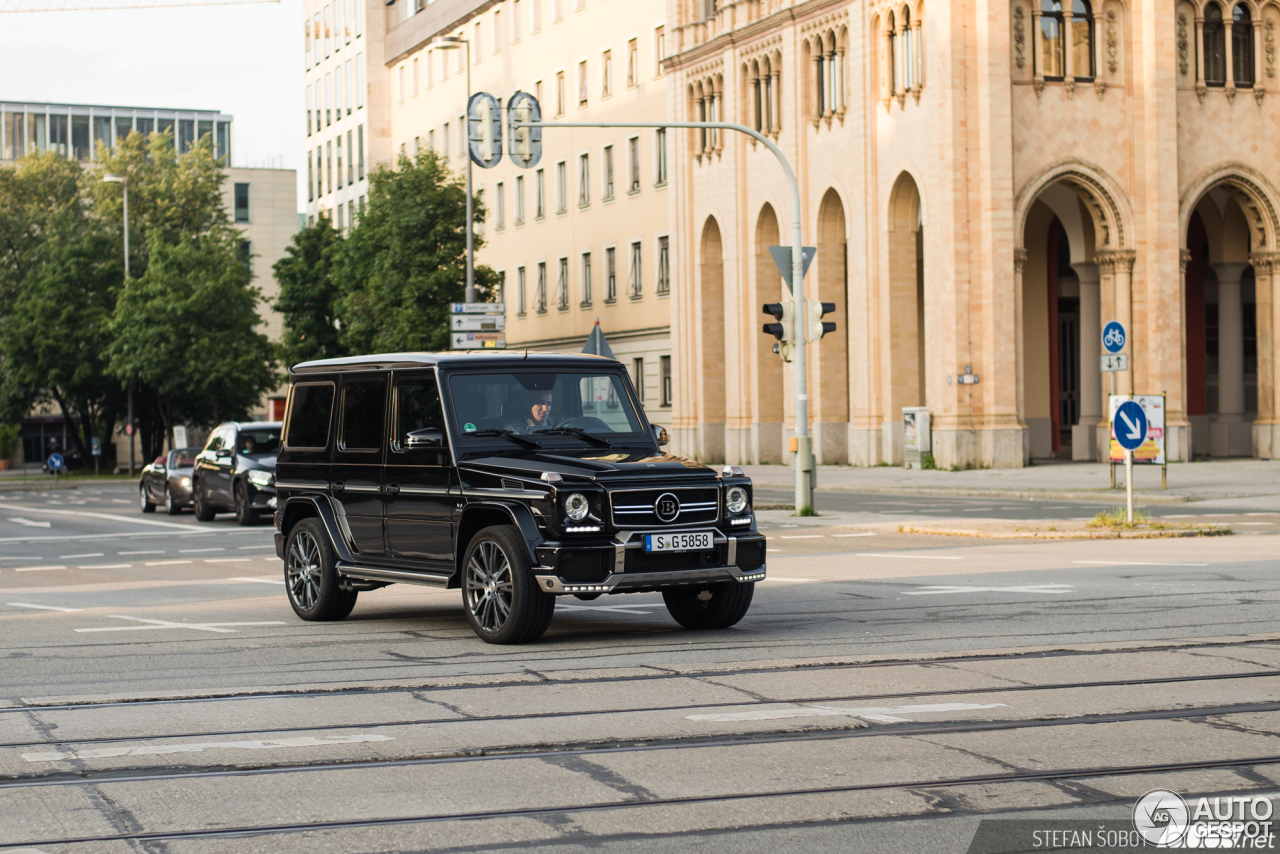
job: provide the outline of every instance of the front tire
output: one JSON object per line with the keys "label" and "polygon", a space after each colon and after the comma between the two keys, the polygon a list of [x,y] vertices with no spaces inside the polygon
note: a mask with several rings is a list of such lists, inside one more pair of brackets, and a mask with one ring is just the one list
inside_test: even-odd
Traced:
{"label": "front tire", "polygon": [[195,517],[198,521],[205,522],[214,521],[216,513],[213,508],[209,505],[207,497],[205,493],[203,481],[195,481],[193,485],[193,509]]}
{"label": "front tire", "polygon": [[467,619],[477,636],[491,644],[521,644],[536,640],[545,632],[551,621],[556,598],[537,589],[517,530],[513,525],[485,528],[474,536],[464,555],[462,591]]}
{"label": "front tire", "polygon": [[181,507],[176,501],[170,488],[166,484],[164,499],[164,506],[167,514],[171,516],[178,516],[181,512]]}
{"label": "front tire", "polygon": [[258,515],[250,503],[246,485],[242,481],[236,485],[234,493],[236,523],[243,527],[252,526],[258,522]]}
{"label": "front tire", "polygon": [[700,588],[692,587],[663,591],[663,597],[667,608],[672,617],[685,628],[699,630],[728,628],[740,621],[749,609],[753,596],[755,584],[726,581]]}
{"label": "front tire", "polygon": [[287,595],[295,613],[302,619],[308,621],[334,621],[343,619],[351,613],[358,595],[356,590],[342,590],[336,568],[336,557],[326,531],[315,517],[302,520],[290,532],[286,545],[284,571]]}
{"label": "front tire", "polygon": [[141,484],[139,488],[139,500],[141,512],[146,513],[154,513],[156,508],[156,504],[150,501],[145,484]]}

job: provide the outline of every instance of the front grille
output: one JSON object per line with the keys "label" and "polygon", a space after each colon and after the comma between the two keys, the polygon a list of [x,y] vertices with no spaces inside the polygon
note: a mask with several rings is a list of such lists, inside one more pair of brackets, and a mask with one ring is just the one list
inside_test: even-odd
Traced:
{"label": "front grille", "polygon": [[765,563],[766,545],[765,540],[738,541],[736,552],[736,566],[743,571],[751,571],[757,569]]}
{"label": "front grille", "polygon": [[[614,524],[623,529],[671,525],[681,525],[716,522],[719,511],[719,489],[715,487],[696,488],[646,489],[614,491],[610,493]],[[674,495],[680,501],[680,513],[673,519],[663,521],[654,512],[655,501],[664,494]]]}
{"label": "front grille", "polygon": [[626,572],[642,573],[647,572],[678,571],[694,570],[723,565],[723,555],[718,548],[714,551],[647,554],[639,549],[627,549],[625,564]]}
{"label": "front grille", "polygon": [[565,581],[579,583],[590,583],[602,581],[607,577],[613,566],[615,558],[613,551],[572,551],[561,553],[556,572]]}

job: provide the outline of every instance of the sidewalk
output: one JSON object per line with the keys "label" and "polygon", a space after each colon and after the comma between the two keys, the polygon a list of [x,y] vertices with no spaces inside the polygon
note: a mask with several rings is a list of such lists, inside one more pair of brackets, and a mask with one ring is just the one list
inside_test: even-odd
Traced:
{"label": "sidewalk", "polygon": [[[1109,466],[1104,463],[1060,463],[1039,461],[1035,466],[1019,469],[980,470],[955,472],[907,470],[900,467],[857,468],[846,466],[818,466],[817,490],[914,495],[994,497],[1040,500],[1113,501],[1124,496],[1124,467],[1117,468],[1118,491],[1109,490]],[[1161,470],[1154,466],[1134,466],[1135,499],[1147,504],[1206,502],[1221,507],[1280,509],[1280,461],[1239,460],[1169,464],[1167,490],[1160,490]],[[778,465],[743,466],[757,488],[794,490],[794,473],[790,467]]]}

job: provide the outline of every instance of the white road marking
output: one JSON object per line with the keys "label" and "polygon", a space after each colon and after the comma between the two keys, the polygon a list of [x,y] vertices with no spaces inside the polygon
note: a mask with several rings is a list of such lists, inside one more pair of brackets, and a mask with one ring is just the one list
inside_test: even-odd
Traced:
{"label": "white road marking", "polygon": [[9,602],[5,604],[12,607],[31,608],[41,610],[45,610],[61,612],[77,612],[83,609],[40,605],[27,603]]}
{"label": "white road marking", "polygon": [[[207,528],[186,524],[175,523],[158,520],[123,516],[112,514],[89,512],[77,510],[59,510],[11,504],[0,504],[0,510],[16,510],[40,513],[73,516],[80,518],[95,518],[132,524],[139,524],[198,532],[209,533]],[[44,527],[49,526],[45,522]]]}
{"label": "white road marking", "polygon": [[929,586],[913,591],[903,591],[908,595],[955,594],[981,592],[1008,592],[1033,594],[1042,593],[1060,594],[1073,592],[1074,588],[1070,585],[1054,584],[1035,585],[1000,587],[970,586]]}
{"label": "white road marking", "polygon": [[169,565],[190,564],[194,562],[191,560],[169,560],[167,561],[151,561],[145,562],[145,566],[162,566]]}
{"label": "white road marking", "polygon": [[1272,526],[1277,523],[1266,521],[1260,521],[1258,522],[1237,522],[1232,524],[1243,526]]}
{"label": "white road marking", "polygon": [[861,532],[857,533],[839,534],[831,535],[834,538],[844,538],[861,537],[874,536],[876,532]]}
{"label": "white road marking", "polygon": [[104,553],[87,553],[83,554],[65,555],[59,557],[59,559],[79,559],[97,557],[105,557]]}
{"label": "white road marking", "polygon": [[141,551],[121,551],[116,553],[122,556],[131,555],[165,554],[164,550],[143,550]]}
{"label": "white road marking", "polygon": [[[557,605],[557,610],[573,610],[604,611],[644,615],[650,615],[650,610],[637,610],[647,606],[595,606],[573,605]],[[655,605],[647,607],[652,608],[660,607]]]}
{"label": "white road marking", "polygon": [[20,556],[16,557],[0,557],[0,561],[34,561],[44,559],[38,556]]}
{"label": "white road marking", "polygon": [[391,741],[395,739],[382,735],[355,734],[317,737],[308,736],[280,739],[247,741],[179,743],[157,744],[127,747],[105,747],[66,752],[43,752],[22,754],[22,758],[28,762],[44,762],[68,759],[85,759],[180,753],[199,753],[207,750],[226,749],[262,750]]}
{"label": "white road marking", "polygon": [[1206,563],[1163,563],[1148,561],[1107,561],[1085,560],[1076,560],[1072,562],[1076,564],[1099,565],[1118,565],[1141,566],[1189,567],[1203,567],[1210,565]]}
{"label": "white road marking", "polygon": [[856,553],[856,556],[897,558],[924,559],[963,560],[964,556],[950,556],[928,555],[913,553]]}
{"label": "white road marking", "polygon": [[73,629],[79,633],[118,631],[160,629],[188,629],[220,633],[235,633],[236,629],[226,628],[232,626],[252,626],[285,625],[280,621],[257,622],[197,623],[185,623],[141,618],[119,615],[107,615],[112,618],[134,621],[148,625],[134,626],[121,626]]}
{"label": "white road marking", "polygon": [[779,539],[801,539],[824,538],[824,535],[781,535]]}
{"label": "white road marking", "polygon": [[1249,512],[1242,515],[1249,516],[1271,516],[1280,515],[1274,512]]}
{"label": "white road marking", "polygon": [[[234,577],[228,580],[234,581],[263,583],[284,585],[286,581],[279,579],[260,578],[244,577]],[[564,608],[569,606],[560,606]]]}
{"label": "white road marking", "polygon": [[909,705],[893,707],[856,707],[848,708],[812,705],[786,709],[768,709],[743,712],[690,715],[686,719],[699,721],[730,722],[820,716],[847,716],[888,723],[909,722],[908,718],[901,717],[901,715],[990,709],[1007,705],[998,703],[992,704],[944,703],[934,704]]}
{"label": "white road marking", "polygon": [[132,568],[132,564],[128,563],[124,563],[120,564],[85,565],[77,566],[78,569],[109,569]]}
{"label": "white road marking", "polygon": [[51,522],[41,522],[29,520],[21,517],[11,517],[7,519],[8,522],[24,526],[31,527],[47,528],[51,527]]}
{"label": "white road marking", "polygon": [[48,565],[44,566],[34,566],[13,568],[15,572],[23,572],[49,570],[58,570],[65,569],[67,566],[59,565]]}
{"label": "white road marking", "polygon": [[252,558],[221,558],[203,559],[203,563],[220,563],[243,562],[251,562]]}
{"label": "white road marking", "polygon": [[261,545],[245,546],[237,547],[241,550],[271,549],[274,551],[275,547],[274,545],[269,544],[267,545]]}
{"label": "white road marking", "polygon": [[219,548],[186,549],[179,550],[179,553],[185,554],[207,552],[216,552],[225,551],[225,548],[217,547]]}

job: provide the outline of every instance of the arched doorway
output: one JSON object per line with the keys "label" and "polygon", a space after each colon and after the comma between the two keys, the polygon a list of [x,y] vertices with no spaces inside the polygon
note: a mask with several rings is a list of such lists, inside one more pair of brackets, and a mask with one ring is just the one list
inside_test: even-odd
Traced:
{"label": "arched doorway", "polygon": [[846,221],[843,204],[837,192],[831,187],[824,195],[818,212],[818,228],[816,293],[809,291],[808,296],[823,302],[835,303],[837,310],[829,319],[836,321],[836,331],[823,337],[818,344],[811,348],[811,398],[816,393],[811,412],[813,420],[814,451],[820,463],[842,464],[848,462],[848,314]]}
{"label": "arched doorway", "polygon": [[697,457],[706,462],[722,462],[725,454],[725,377],[724,266],[721,233],[715,216],[709,216],[704,225],[700,242],[698,295],[699,363],[697,412],[698,418]]}
{"label": "arched doorway", "polygon": [[769,250],[770,245],[780,245],[780,228],[774,207],[767,203],[761,209],[756,222],[754,259],[754,299],[748,299],[743,309],[746,316],[744,326],[751,334],[755,346],[750,348],[753,358],[749,408],[752,434],[749,438],[748,456],[753,463],[781,463],[783,459],[784,384],[782,359],[771,351],[776,339],[760,332],[760,326],[769,319],[761,314],[761,305],[779,301],[783,298],[783,283]]}
{"label": "arched doorway", "polygon": [[887,329],[888,355],[883,383],[886,403],[882,433],[885,459],[895,462],[903,461],[901,408],[927,405],[925,370],[928,360],[925,319],[923,248],[923,233],[919,190],[912,176],[904,171],[897,179],[890,197],[888,245]]}

